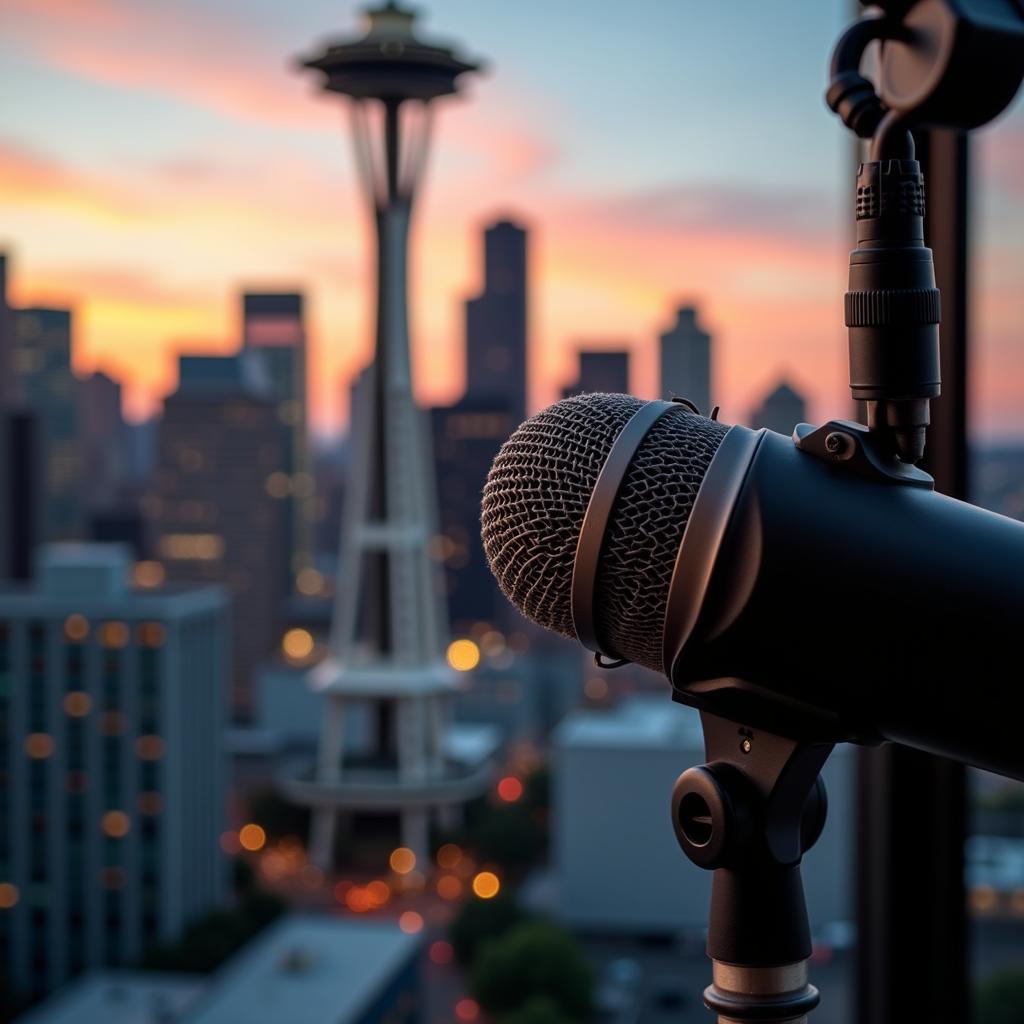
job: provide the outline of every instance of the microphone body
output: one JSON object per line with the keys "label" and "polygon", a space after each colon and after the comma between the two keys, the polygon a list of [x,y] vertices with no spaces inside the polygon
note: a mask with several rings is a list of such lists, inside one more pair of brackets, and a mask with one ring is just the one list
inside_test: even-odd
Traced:
{"label": "microphone body", "polygon": [[[872,742],[891,740],[1015,777],[1024,777],[1024,746],[1016,718],[1024,605],[1024,524],[920,487],[866,480],[802,451],[782,435],[733,426],[712,461],[685,531],[669,596],[665,629],[666,669],[677,699],[723,716],[798,737]],[[715,548],[706,538],[719,529],[722,542]]]}
{"label": "microphone body", "polygon": [[[647,404],[628,396],[596,394],[561,401],[523,424],[499,451],[485,487],[482,518],[484,547],[501,588],[528,618],[605,654],[664,672],[672,686],[674,699],[738,724],[807,742],[896,742],[1024,779],[1024,746],[1017,720],[1024,620],[1024,524],[936,493],[923,473],[898,483],[885,473],[859,475],[854,466],[825,460],[777,433],[722,425],[678,408],[660,416],[635,448],[627,424]],[[611,494],[600,476],[617,478]]]}

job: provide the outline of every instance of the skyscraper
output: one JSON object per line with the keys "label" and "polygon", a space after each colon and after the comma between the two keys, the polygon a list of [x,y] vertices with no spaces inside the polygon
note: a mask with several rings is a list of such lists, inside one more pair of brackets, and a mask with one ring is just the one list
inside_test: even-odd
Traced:
{"label": "skyscraper", "polygon": [[226,667],[227,599],[219,587],[130,589],[126,582],[130,562],[127,551],[115,545],[66,544],[41,547],[33,586],[0,589],[0,758],[6,772],[0,791],[0,957],[16,990],[37,996],[91,966],[133,963],[150,943],[175,939],[187,920],[219,905],[224,895],[226,865],[218,845],[227,803],[221,760],[222,689]]}
{"label": "skyscraper", "polygon": [[578,373],[576,381],[564,388],[562,393],[563,398],[590,393],[629,393],[629,352],[622,350],[601,350],[597,351],[581,350],[578,354]]}
{"label": "skyscraper", "polygon": [[712,337],[697,324],[697,309],[689,305],[678,308],[674,326],[660,336],[660,392],[662,398],[681,397],[693,402],[702,414],[710,415],[712,408],[711,370],[712,366],[711,347]]}
{"label": "skyscraper", "polygon": [[510,607],[499,593],[479,543],[480,497],[488,470],[502,442],[526,416],[527,368],[527,229],[508,220],[500,220],[486,228],[483,234],[483,291],[466,303],[465,361],[467,381],[464,396],[453,405],[431,409],[440,525],[436,554],[443,565],[450,620],[455,634],[467,634],[475,622],[494,623],[510,614]]}
{"label": "skyscraper", "polygon": [[520,423],[500,400],[478,400],[466,397],[453,406],[433,408],[431,412],[434,457],[439,501],[439,532],[434,541],[434,555],[443,566],[450,622],[454,635],[466,637],[477,622],[497,623],[515,612],[498,589],[479,540],[480,499],[487,474],[500,445]]}
{"label": "skyscraper", "polygon": [[790,386],[788,382],[782,381],[778,386],[766,395],[759,407],[752,411],[749,425],[754,428],[764,427],[787,436],[792,434],[794,428],[797,423],[807,421],[806,403],[803,397]]}
{"label": "skyscraper", "polygon": [[19,378],[15,372],[14,333],[14,315],[8,300],[8,262],[6,253],[0,252],[0,580],[27,579],[31,576],[31,555],[43,531],[41,510],[44,506],[45,460],[40,417],[23,404]]}
{"label": "skyscraper", "polygon": [[279,642],[281,581],[288,555],[281,542],[289,492],[286,454],[275,401],[261,361],[245,353],[227,357],[181,356],[179,389],[166,399],[159,437],[156,551],[170,581],[225,583],[233,597],[234,674],[231,703],[234,716],[244,720],[252,710],[253,669]]}
{"label": "skyscraper", "polygon": [[306,339],[303,296],[299,293],[246,292],[243,296],[243,347],[246,352],[258,352],[266,364],[271,389],[284,442],[284,463],[281,470],[287,478],[288,491],[282,538],[287,553],[282,578],[283,593],[290,594],[294,589],[294,581],[298,573],[312,563],[313,479],[311,471],[307,422]]}
{"label": "skyscraper", "polygon": [[80,440],[83,468],[83,498],[89,513],[99,509],[108,509],[118,504],[122,497],[121,490],[128,477],[127,429],[122,413],[121,383],[105,373],[98,371],[78,381]]}
{"label": "skyscraper", "polygon": [[6,252],[0,252],[0,410],[16,403],[17,396],[12,361],[12,318],[8,298],[7,283],[8,265]]}
{"label": "skyscraper", "polygon": [[14,366],[25,407],[38,418],[44,477],[42,488],[42,538],[47,541],[77,539],[83,532],[82,479],[82,455],[79,435],[78,384],[71,367],[72,335],[72,314],[67,309],[27,308],[13,311]]}
{"label": "skyscraper", "polygon": [[0,580],[22,580],[30,578],[32,553],[40,540],[43,503],[44,464],[39,417],[25,409],[0,409]]}
{"label": "skyscraper", "polygon": [[510,220],[499,220],[484,231],[484,286],[480,295],[466,302],[466,337],[467,399],[477,403],[503,403],[516,425],[526,418],[528,309],[527,300],[527,230]]}

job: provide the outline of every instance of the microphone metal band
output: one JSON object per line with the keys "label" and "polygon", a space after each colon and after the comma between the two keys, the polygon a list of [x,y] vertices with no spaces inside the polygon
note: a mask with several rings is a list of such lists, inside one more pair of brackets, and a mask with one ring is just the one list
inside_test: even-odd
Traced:
{"label": "microphone metal band", "polygon": [[637,410],[616,437],[592,491],[579,535],[572,573],[571,602],[573,626],[581,644],[598,655],[623,663],[629,660],[603,648],[597,636],[594,614],[594,591],[600,556],[606,530],[618,491],[636,453],[649,431],[664,414],[671,411],[691,412],[682,402],[656,400],[647,403]]}

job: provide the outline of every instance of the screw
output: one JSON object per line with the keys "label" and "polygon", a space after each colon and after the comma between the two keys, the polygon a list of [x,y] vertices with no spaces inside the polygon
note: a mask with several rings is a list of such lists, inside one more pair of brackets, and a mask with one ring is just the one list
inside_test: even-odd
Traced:
{"label": "screw", "polygon": [[744,738],[741,743],[741,751],[745,754],[750,754],[752,747],[752,741],[748,738]]}
{"label": "screw", "polygon": [[825,439],[825,448],[831,454],[836,455],[840,455],[846,450],[849,440],[846,434],[834,431],[828,434]]}

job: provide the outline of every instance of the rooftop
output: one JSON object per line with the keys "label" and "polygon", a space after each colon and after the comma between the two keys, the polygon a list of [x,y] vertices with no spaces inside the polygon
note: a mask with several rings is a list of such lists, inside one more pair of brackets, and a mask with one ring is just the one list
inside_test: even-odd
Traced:
{"label": "rooftop", "polygon": [[214,975],[207,997],[181,1024],[346,1024],[357,1019],[416,953],[421,938],[403,933],[396,924],[344,920],[336,918],[292,915],[266,929]]}
{"label": "rooftop", "polygon": [[629,749],[639,747],[659,749],[682,749],[703,748],[703,734],[697,712],[673,702],[667,694],[663,697],[634,697],[626,700],[610,710],[577,710],[568,715],[555,731],[558,746]]}
{"label": "rooftop", "polygon": [[228,600],[227,592],[217,584],[165,583],[152,587],[132,586],[129,579],[134,562],[129,548],[123,544],[90,542],[62,542],[40,546],[36,554],[34,579],[30,581],[0,581],[0,614],[23,618],[30,615],[59,615],[88,610],[91,617],[99,618],[112,614],[122,618],[147,617],[164,614],[184,614],[223,606]]}
{"label": "rooftop", "polygon": [[104,970],[91,972],[64,987],[61,991],[18,1019],[19,1024],[150,1024],[168,1024],[173,1021],[180,1021],[206,988],[209,979],[201,975],[127,970]]}

